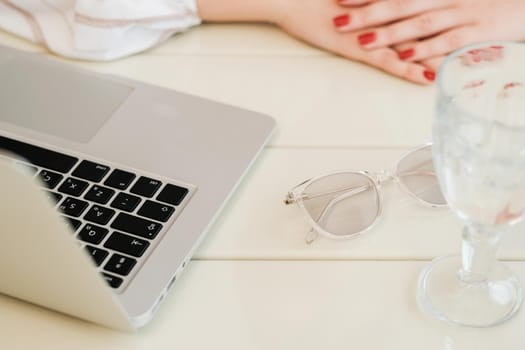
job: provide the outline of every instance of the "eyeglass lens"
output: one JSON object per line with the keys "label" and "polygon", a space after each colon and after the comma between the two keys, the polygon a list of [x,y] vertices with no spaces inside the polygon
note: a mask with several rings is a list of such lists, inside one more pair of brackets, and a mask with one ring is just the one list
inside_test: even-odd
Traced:
{"label": "eyeglass lens", "polygon": [[402,185],[413,194],[425,202],[436,205],[445,205],[446,201],[440,189],[436,176],[434,166],[432,160],[432,155],[431,146],[427,146],[412,152],[398,162],[397,176]]}
{"label": "eyeglass lens", "polygon": [[323,177],[313,182],[304,189],[303,194],[304,195],[303,204],[306,210],[314,221],[324,230],[334,235],[343,236],[351,235],[362,231],[371,226],[379,213],[379,195],[375,186],[371,179],[365,175],[357,173],[339,173]]}

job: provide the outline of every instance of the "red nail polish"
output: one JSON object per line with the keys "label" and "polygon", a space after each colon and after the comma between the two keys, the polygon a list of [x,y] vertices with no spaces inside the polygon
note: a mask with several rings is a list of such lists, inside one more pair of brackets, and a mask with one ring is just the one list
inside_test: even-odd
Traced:
{"label": "red nail polish", "polygon": [[344,14],[346,15],[341,15],[333,18],[333,22],[334,26],[338,28],[349,24],[350,22],[350,18],[348,14]]}
{"label": "red nail polish", "polygon": [[405,50],[398,53],[398,55],[399,59],[404,60],[406,60],[413,56],[414,56],[415,52],[416,51],[412,48]]}
{"label": "red nail polish", "polygon": [[375,41],[377,37],[377,36],[376,32],[369,32],[359,35],[358,38],[359,44],[363,46],[371,43]]}
{"label": "red nail polish", "polygon": [[430,81],[434,81],[436,76],[435,72],[427,70],[426,69],[423,73],[424,77],[428,80]]}

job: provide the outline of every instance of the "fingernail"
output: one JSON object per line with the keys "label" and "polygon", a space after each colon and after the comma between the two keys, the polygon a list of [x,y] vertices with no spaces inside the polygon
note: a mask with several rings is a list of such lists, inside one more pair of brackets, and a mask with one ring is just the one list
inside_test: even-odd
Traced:
{"label": "fingernail", "polygon": [[371,43],[375,41],[377,37],[376,32],[370,32],[359,35],[358,38],[359,44],[363,46]]}
{"label": "fingernail", "polygon": [[424,77],[428,80],[430,81],[434,81],[436,76],[436,75],[434,71],[426,70],[423,73]]}
{"label": "fingernail", "polygon": [[333,18],[333,22],[334,26],[338,28],[349,24],[350,22],[350,18],[348,14],[344,14]]}
{"label": "fingernail", "polygon": [[405,50],[398,53],[398,55],[399,59],[404,60],[406,60],[413,56],[414,56],[415,52],[416,51],[412,48]]}

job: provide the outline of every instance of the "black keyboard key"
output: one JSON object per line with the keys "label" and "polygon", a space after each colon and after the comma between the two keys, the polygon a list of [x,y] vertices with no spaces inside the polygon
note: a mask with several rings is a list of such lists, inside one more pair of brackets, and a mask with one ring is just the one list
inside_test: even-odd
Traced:
{"label": "black keyboard key", "polygon": [[106,250],[88,245],[85,246],[86,250],[88,253],[92,258],[97,266],[100,266],[105,259],[109,254]]}
{"label": "black keyboard key", "polygon": [[59,208],[64,214],[75,217],[79,217],[84,211],[88,206],[87,202],[70,197],[68,197],[60,204]]}
{"label": "black keyboard key", "polygon": [[83,160],[72,173],[73,176],[77,177],[94,182],[100,182],[104,176],[108,173],[109,167],[104,165],[98,164],[87,160]]}
{"label": "black keyboard key", "polygon": [[78,160],[77,158],[29,144],[0,136],[0,149],[4,149],[22,157],[34,164],[39,166],[63,173],[67,173],[74,166]]}
{"label": "black keyboard key", "polygon": [[62,175],[57,173],[45,170],[41,170],[39,174],[39,177],[43,185],[50,189],[52,189],[57,186],[58,183],[63,179]]}
{"label": "black keyboard key", "polygon": [[146,177],[140,177],[130,191],[131,192],[138,195],[150,198],[154,195],[162,184],[160,181]]}
{"label": "black keyboard key", "polygon": [[111,207],[121,210],[131,212],[135,209],[140,202],[141,198],[136,196],[125,193],[119,193],[116,197],[111,204]]}
{"label": "black keyboard key", "polygon": [[106,229],[102,227],[90,224],[86,224],[80,231],[78,235],[79,239],[80,239],[85,242],[96,244],[100,243],[108,233],[109,231]]}
{"label": "black keyboard key", "polygon": [[53,203],[58,203],[63,197],[62,195],[51,191],[45,191],[44,189],[44,192],[47,198]]}
{"label": "black keyboard key", "polygon": [[76,179],[71,178],[67,178],[58,189],[59,192],[65,193],[74,196],[80,196],[85,190],[88,186],[88,183],[84,181]]}
{"label": "black keyboard key", "polygon": [[111,287],[116,289],[117,288],[121,285],[123,281],[121,278],[104,273],[103,272],[103,277],[110,286]]}
{"label": "black keyboard key", "polygon": [[136,175],[132,173],[123,170],[115,169],[106,180],[104,183],[107,186],[121,190],[127,189],[131,182],[135,179]]}
{"label": "black keyboard key", "polygon": [[170,184],[167,184],[159,194],[157,197],[157,200],[170,204],[175,205],[179,205],[185,197],[189,191],[187,188],[182,187]]}
{"label": "black keyboard key", "polygon": [[117,254],[113,254],[109,261],[108,261],[104,267],[105,270],[121,275],[125,276],[129,274],[129,273],[136,263],[135,259],[124,256]]}
{"label": "black keyboard key", "polygon": [[65,221],[67,225],[71,228],[73,232],[77,232],[75,231],[80,227],[81,223],[81,221],[65,216],[61,216],[67,221]]}
{"label": "black keyboard key", "polygon": [[169,221],[168,220],[174,212],[175,208],[171,206],[147,200],[142,206],[137,213],[139,215],[155,220],[163,222]]}
{"label": "black keyboard key", "polygon": [[120,213],[116,218],[111,225],[112,228],[129,233],[131,233],[144,238],[151,239],[155,238],[155,237],[162,228],[161,224],[151,221],[137,217],[124,213]]}
{"label": "black keyboard key", "polygon": [[84,198],[91,201],[101,204],[106,204],[114,194],[116,192],[115,191],[109,188],[104,187],[97,185],[93,185],[89,191],[87,193]]}
{"label": "black keyboard key", "polygon": [[115,211],[111,209],[103,207],[97,205],[93,205],[84,217],[85,220],[96,223],[102,225],[104,225],[108,223],[114,215]]}
{"label": "black keyboard key", "polygon": [[120,252],[125,254],[130,255],[137,257],[141,257],[144,253],[149,245],[150,242],[117,232],[114,232],[108,239],[105,243],[104,247]]}

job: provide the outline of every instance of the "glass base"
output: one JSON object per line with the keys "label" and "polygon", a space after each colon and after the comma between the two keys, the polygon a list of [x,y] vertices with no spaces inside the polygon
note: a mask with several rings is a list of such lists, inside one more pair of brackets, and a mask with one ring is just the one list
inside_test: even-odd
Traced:
{"label": "glass base", "polygon": [[458,325],[476,327],[487,327],[499,324],[511,318],[519,309],[522,299],[522,291],[517,276],[505,265],[497,261],[490,272],[486,281],[474,283],[466,283],[460,280],[458,275],[462,265],[460,256],[444,256],[436,259],[426,268],[421,272],[418,288],[418,299],[421,305],[427,312],[440,319]]}

